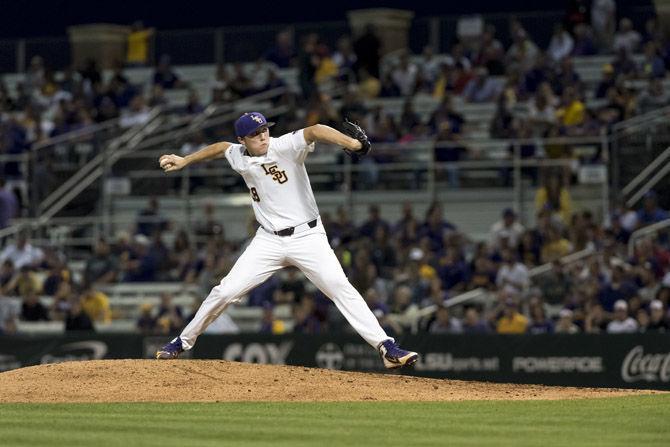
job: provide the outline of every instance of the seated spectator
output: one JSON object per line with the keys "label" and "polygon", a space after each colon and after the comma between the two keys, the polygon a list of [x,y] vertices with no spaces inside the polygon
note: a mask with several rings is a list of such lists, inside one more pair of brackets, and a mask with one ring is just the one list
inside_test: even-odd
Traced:
{"label": "seated spectator", "polygon": [[536,302],[530,304],[530,313],[531,319],[527,329],[527,333],[535,335],[538,334],[554,333],[554,325],[547,317],[542,302]]}
{"label": "seated spectator", "polygon": [[12,262],[14,268],[18,270],[25,266],[30,267],[37,267],[42,261],[44,257],[43,251],[39,248],[33,246],[29,241],[28,235],[27,231],[21,231],[18,235],[15,241],[5,246],[5,247],[0,253],[0,264],[8,260]]}
{"label": "seated spectator", "polygon": [[140,234],[149,237],[153,236],[157,232],[162,232],[168,229],[169,223],[167,219],[161,215],[158,199],[155,197],[151,197],[146,208],[142,209],[138,214],[136,221],[136,229],[135,234]]}
{"label": "seated spectator", "polygon": [[443,60],[435,57],[433,48],[429,45],[424,47],[421,59],[418,64],[419,68],[419,88],[421,92],[432,93],[436,82],[440,73],[440,66]]}
{"label": "seated spectator", "polygon": [[525,230],[523,226],[517,220],[517,216],[513,209],[507,207],[502,214],[502,218],[491,226],[490,233],[490,243],[492,248],[499,249],[506,247],[513,248],[517,247]]}
{"label": "seated spectator", "polygon": [[597,53],[595,42],[591,28],[584,24],[579,24],[574,29],[574,44],[572,52],[572,56],[591,56]]}
{"label": "seated spectator", "polygon": [[633,78],[637,76],[638,70],[637,64],[630,53],[626,52],[626,50],[621,47],[618,51],[614,60],[612,64],[616,76],[619,77],[629,78]]}
{"label": "seated spectator", "polygon": [[263,311],[259,333],[266,334],[282,334],[286,332],[286,327],[284,323],[281,319],[276,318],[274,314],[274,307],[272,303],[266,302],[263,306]]}
{"label": "seated spectator", "polygon": [[573,61],[571,57],[566,57],[561,60],[559,68],[553,81],[553,88],[557,95],[562,96],[565,89],[569,87],[574,87],[575,91],[579,96],[583,96],[582,91],[581,79],[574,67]]}
{"label": "seated spectator", "polygon": [[294,329],[293,329],[294,333],[311,334],[317,334],[323,331],[323,324],[316,312],[316,308],[313,297],[307,295],[301,302],[296,304],[293,308]]}
{"label": "seated spectator", "polygon": [[376,98],[380,96],[382,87],[380,80],[374,77],[365,69],[361,69],[358,75],[359,79],[359,83],[358,85],[361,96],[364,99],[372,99]]}
{"label": "seated spectator", "polygon": [[463,328],[461,322],[450,314],[450,310],[446,304],[439,305],[432,321],[428,325],[428,332],[432,334],[459,334],[463,332]]}
{"label": "seated spectator", "polygon": [[[450,163],[462,161],[467,159],[468,150],[460,141],[460,135],[454,133],[450,123],[446,121],[440,125],[434,144],[434,160],[439,163]],[[436,180],[443,181],[445,171],[447,177],[447,181],[450,187],[455,188],[460,188],[460,173],[458,165],[449,164],[435,167],[436,175]]]}
{"label": "seated spectator", "polygon": [[538,53],[538,54],[531,69],[524,73],[522,80],[522,90],[524,94],[535,94],[539,89],[541,84],[545,82],[553,83],[554,81],[555,74],[546,53]]}
{"label": "seated spectator", "polygon": [[540,260],[541,240],[541,236],[536,230],[526,230],[522,236],[517,248],[519,258],[526,266],[532,267],[540,264]]}
{"label": "seated spectator", "polygon": [[315,51],[318,56],[318,65],[314,75],[314,79],[317,85],[322,85],[327,82],[335,80],[338,74],[338,68],[331,56],[330,50],[326,44],[321,41],[316,47]]}
{"label": "seated spectator", "polygon": [[168,293],[161,293],[160,298],[160,303],[156,315],[156,326],[160,328],[167,327],[169,330],[163,332],[173,333],[180,330],[184,325],[184,314],[180,305],[174,305],[172,295]]}
{"label": "seated spectator", "polygon": [[82,291],[79,303],[84,312],[88,315],[91,321],[99,322],[105,324],[109,324],[112,319],[112,314],[109,302],[109,298],[103,292],[95,290],[91,285],[84,284],[82,287]]}
{"label": "seated spectator", "polygon": [[280,284],[280,281],[277,274],[266,281],[252,289],[249,293],[248,301],[248,305],[254,307],[261,307],[269,304],[273,304],[273,298]]}
{"label": "seated spectator", "polygon": [[359,233],[362,237],[373,238],[376,232],[378,227],[381,227],[388,231],[389,225],[385,220],[381,218],[379,205],[373,204],[368,207],[368,219],[363,223],[359,229]]}
{"label": "seated spectator", "polygon": [[418,234],[419,239],[426,237],[430,240],[431,248],[435,250],[442,249],[444,242],[444,237],[448,234],[456,231],[456,227],[450,222],[444,219],[443,214],[443,208],[441,204],[433,202],[426,212],[426,221],[419,227]]}
{"label": "seated spectator", "polygon": [[119,258],[119,263],[120,279],[123,281],[150,281],[155,280],[157,265],[157,261],[148,255],[149,250],[150,240],[144,235],[138,234],[133,238],[133,242],[129,249],[121,254]]}
{"label": "seated spectator", "polygon": [[305,294],[305,284],[304,279],[296,268],[288,268],[285,272],[285,277],[280,281],[279,286],[275,291],[273,295],[273,302],[276,304],[282,304],[286,303],[290,304],[299,303]]}
{"label": "seated spectator", "polygon": [[468,82],[463,91],[463,97],[468,102],[480,103],[493,101],[498,95],[500,91],[499,84],[497,81],[489,77],[488,71],[485,67],[480,67],[475,70],[475,77]]}
{"label": "seated spectator", "polygon": [[118,272],[118,257],[111,252],[111,248],[105,239],[101,238],[96,243],[93,254],[87,259],[84,272],[84,281],[87,283],[95,283],[106,284],[117,280]]}
{"label": "seated spectator", "polygon": [[402,207],[402,217],[395,225],[393,231],[403,247],[414,243],[418,241],[418,229],[420,224],[414,215],[412,204],[409,202],[405,202]]}
{"label": "seated spectator", "polygon": [[610,280],[602,283],[598,294],[598,301],[602,306],[605,311],[611,312],[616,304],[622,302],[626,305],[627,312],[627,305],[626,300],[629,300],[636,292],[637,288],[633,282],[629,280],[625,273],[623,264],[619,261],[612,268]]}
{"label": "seated spectator", "polygon": [[571,289],[573,280],[571,276],[564,270],[562,265],[558,259],[557,259],[552,262],[552,266],[551,270],[539,276],[534,282],[539,287],[545,302],[554,305],[563,303],[568,294]]}
{"label": "seated spectator", "polygon": [[561,103],[557,111],[557,117],[560,123],[566,130],[569,134],[573,128],[584,124],[586,117],[586,108],[584,102],[579,97],[575,88],[570,86],[570,87],[565,88],[561,99]]}
{"label": "seated spectator", "polygon": [[508,298],[504,301],[503,314],[497,321],[496,326],[496,332],[499,334],[524,334],[527,330],[529,322],[525,316],[518,312],[516,301],[512,298]]}
{"label": "seated spectator", "polygon": [[570,220],[572,209],[570,193],[566,187],[562,186],[560,177],[555,174],[545,177],[545,184],[537,190],[535,197],[535,207],[537,212],[548,210],[552,218],[557,217],[563,224],[567,224]]}
{"label": "seated spectator", "polygon": [[487,290],[492,290],[495,288],[496,272],[495,266],[488,256],[482,255],[477,255],[471,264],[469,281],[467,289],[483,288]]}
{"label": "seated spectator", "polygon": [[604,333],[606,330],[609,322],[603,308],[600,304],[596,303],[591,306],[587,311],[586,317],[584,321],[584,332],[589,333]]}
{"label": "seated spectator", "polygon": [[403,53],[400,57],[398,65],[392,70],[391,75],[392,80],[402,96],[409,96],[415,93],[417,87],[419,71],[417,65],[411,62],[407,53]]}
{"label": "seated spectator", "polygon": [[644,59],[641,65],[641,75],[649,79],[665,77],[665,64],[663,60],[659,55],[655,42],[651,41],[645,44],[644,49]]}
{"label": "seated spectator", "polygon": [[619,30],[614,34],[613,49],[616,53],[622,50],[629,54],[634,54],[639,47],[641,40],[641,35],[633,29],[633,22],[628,18],[622,18],[619,23]]}
{"label": "seated spectator", "polygon": [[162,55],[155,70],[153,78],[153,83],[159,85],[166,90],[184,88],[187,86],[172,69],[169,55]]}
{"label": "seated spectator", "polygon": [[599,82],[596,88],[594,96],[598,99],[606,98],[608,92],[611,88],[615,87],[616,81],[616,75],[613,64],[605,64],[602,69],[602,78]]}
{"label": "seated spectator", "polygon": [[514,115],[512,111],[514,105],[509,97],[502,93],[498,98],[496,106],[496,110],[489,129],[491,137],[498,138],[512,138],[515,136],[514,121]]}
{"label": "seated spectator", "polygon": [[54,296],[58,290],[62,288],[66,283],[69,289],[72,282],[72,273],[62,261],[58,260],[52,262],[48,273],[42,284],[42,294],[50,296]]}
{"label": "seated spectator", "polygon": [[70,308],[65,318],[65,332],[78,331],[94,331],[95,329],[92,320],[88,314],[83,308],[79,299],[78,298],[74,298],[71,303]]}
{"label": "seated spectator", "polygon": [[50,320],[47,308],[42,304],[36,291],[27,291],[22,297],[22,304],[20,316],[21,320],[34,322],[39,321],[48,321]]}
{"label": "seated spectator", "polygon": [[647,327],[647,332],[661,332],[665,333],[670,332],[670,325],[666,317],[664,310],[664,306],[663,302],[657,299],[655,299],[650,302],[649,306],[650,314],[650,319],[649,324]]}
{"label": "seated spectator", "polygon": [[496,29],[493,25],[487,24],[481,36],[481,42],[474,62],[476,66],[484,66],[492,76],[498,76],[503,75],[505,71],[504,62],[505,53],[504,48],[500,41],[495,38]]}
{"label": "seated spectator", "polygon": [[648,312],[643,308],[639,308],[635,314],[636,316],[635,320],[638,325],[638,331],[643,333],[647,332],[650,322],[650,318]]}
{"label": "seated spectator", "polygon": [[466,265],[460,253],[453,247],[448,247],[444,256],[440,258],[438,265],[438,274],[446,291],[452,291],[456,292],[465,290],[467,284],[469,279],[469,273]]}
{"label": "seated spectator", "polygon": [[225,230],[223,225],[215,215],[215,207],[213,203],[207,201],[203,208],[203,216],[201,220],[200,219],[196,225],[195,234],[203,240],[210,238],[215,238],[225,240]]}
{"label": "seated spectator", "polygon": [[562,236],[560,231],[553,227],[550,227],[545,241],[541,250],[541,259],[543,263],[553,262],[569,254],[572,250],[572,246],[568,240]]}
{"label": "seated spectator", "polygon": [[[649,190],[644,196],[642,207],[637,211],[638,223],[638,227],[642,227],[668,219],[668,212],[657,205],[657,196],[654,190]],[[3,257],[0,254],[0,259]]]}
{"label": "seated spectator", "polygon": [[565,29],[563,25],[559,23],[554,26],[553,34],[546,52],[555,63],[558,63],[571,54],[574,48],[574,41],[569,32]]}
{"label": "seated spectator", "polygon": [[614,318],[607,326],[607,333],[613,334],[620,333],[633,333],[638,331],[638,323],[628,315],[628,304],[623,300],[619,300],[614,303]]}
{"label": "seated spectator", "polygon": [[639,97],[638,102],[638,110],[640,114],[648,113],[656,109],[667,106],[670,102],[670,95],[664,90],[663,80],[659,78],[654,78],[649,80],[648,87]]}
{"label": "seated spectator", "polygon": [[337,68],[337,78],[348,83],[355,82],[356,76],[355,69],[357,58],[353,50],[352,42],[350,37],[345,35],[339,38],[336,45],[337,49],[333,54],[332,60]]}
{"label": "seated spectator", "polygon": [[463,333],[467,334],[486,333],[490,333],[491,329],[487,322],[480,318],[479,311],[474,307],[468,307],[465,312],[464,318],[462,323]]}
{"label": "seated spectator", "polygon": [[436,110],[432,113],[428,123],[433,133],[438,133],[444,122],[449,125],[451,133],[455,135],[461,134],[465,123],[465,119],[463,115],[459,113],[453,107],[452,95],[446,94],[443,98]]}
{"label": "seated spectator", "polygon": [[573,311],[569,309],[565,308],[559,312],[559,319],[555,326],[555,333],[560,334],[574,334],[579,332],[579,327],[573,323]]}
{"label": "seated spectator", "polygon": [[496,286],[508,294],[513,295],[519,294],[527,289],[530,283],[529,271],[525,265],[517,260],[516,255],[510,248],[503,248],[501,252],[502,262],[497,274],[496,281]]}
{"label": "seated spectator", "polygon": [[156,320],[153,315],[153,305],[150,303],[143,303],[140,307],[140,315],[136,323],[136,326],[140,333],[144,335],[150,335],[154,333],[156,324]]}
{"label": "seated spectator", "polygon": [[446,59],[447,63],[454,66],[461,66],[465,71],[469,72],[472,68],[472,64],[467,54],[466,55],[466,50],[463,44],[457,41],[451,48],[450,52]]}
{"label": "seated spectator", "polygon": [[402,135],[406,135],[410,134],[415,127],[421,125],[421,121],[419,116],[414,109],[413,103],[411,98],[407,98],[403,105],[403,109],[401,114],[399,123],[400,131]]}
{"label": "seated spectator", "polygon": [[16,295],[23,296],[30,293],[39,293],[41,290],[41,283],[37,275],[35,274],[34,269],[26,265],[24,265],[19,271],[3,288],[3,293],[16,296]]}
{"label": "seated spectator", "polygon": [[293,65],[297,54],[293,42],[293,35],[291,30],[287,28],[277,33],[275,37],[275,43],[265,52],[264,59],[276,65],[280,68],[288,68]]}
{"label": "seated spectator", "polygon": [[526,32],[523,28],[518,28],[513,35],[513,43],[509,48],[506,55],[506,64],[510,70],[519,70],[523,72],[527,71],[533,64],[539,52],[539,50],[536,44],[530,40]]}
{"label": "seated spectator", "polygon": [[142,95],[138,94],[131,99],[129,108],[122,112],[119,125],[123,128],[128,128],[146,123],[150,117],[150,110],[147,106],[144,98]]}

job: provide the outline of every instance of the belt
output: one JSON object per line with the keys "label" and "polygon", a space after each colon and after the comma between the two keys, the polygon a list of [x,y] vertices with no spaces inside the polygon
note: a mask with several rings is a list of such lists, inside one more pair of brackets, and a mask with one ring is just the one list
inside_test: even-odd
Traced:
{"label": "belt", "polygon": [[317,219],[293,227],[289,227],[279,231],[269,231],[272,233],[279,236],[290,236],[294,234],[294,233],[298,233],[314,227],[317,225]]}

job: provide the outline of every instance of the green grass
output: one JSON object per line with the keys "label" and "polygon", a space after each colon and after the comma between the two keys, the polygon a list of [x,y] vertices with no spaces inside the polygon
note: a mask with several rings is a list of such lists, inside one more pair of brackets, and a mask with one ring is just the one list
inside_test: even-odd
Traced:
{"label": "green grass", "polygon": [[435,446],[613,446],[670,446],[670,396],[660,395],[573,401],[405,403],[211,403],[155,404],[151,403],[111,404],[0,404],[0,446],[126,446],[219,446],[223,445],[320,446],[416,445]]}

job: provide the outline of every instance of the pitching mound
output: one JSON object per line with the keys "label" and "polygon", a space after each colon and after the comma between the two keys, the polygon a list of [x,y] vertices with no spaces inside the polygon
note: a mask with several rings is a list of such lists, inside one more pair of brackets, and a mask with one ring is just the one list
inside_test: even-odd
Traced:
{"label": "pitching mound", "polygon": [[250,364],[224,361],[195,360],[158,361],[154,360],[104,360],[42,365],[0,373],[0,402],[195,402],[238,401],[435,401],[568,399],[606,397],[657,392],[614,389],[575,388],[469,382],[421,378],[392,374],[355,373],[303,367]]}

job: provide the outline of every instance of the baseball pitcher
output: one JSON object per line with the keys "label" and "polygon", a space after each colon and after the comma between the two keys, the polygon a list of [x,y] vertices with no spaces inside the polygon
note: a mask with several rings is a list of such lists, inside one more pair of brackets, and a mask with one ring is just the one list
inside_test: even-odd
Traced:
{"label": "baseball pitcher", "polygon": [[417,353],[401,349],[384,331],[362,297],[349,282],[328,242],[311,187],[304,163],[308,154],[313,151],[316,142],[330,143],[342,147],[348,155],[363,156],[369,153],[371,145],[364,131],[357,125],[348,121],[343,122],[343,133],[320,123],[273,139],[269,134],[269,129],[274,123],[268,122],[260,112],[244,113],[234,124],[238,143],[223,142],[215,143],[185,157],[172,154],[160,156],[159,165],[167,172],[179,170],[190,164],[225,157],[233,169],[242,176],[249,190],[256,219],[260,225],[252,241],[220,284],[214,287],[201,305],[192,321],[185,327],[181,334],[156,353],[156,359],[175,359],[182,352],[193,347],[198,336],[232,303],[238,302],[243,295],[266,280],[276,271],[287,266],[295,266],[331,300],[352,326],[370,345],[377,349],[386,368],[395,368],[414,364],[418,358]]}

